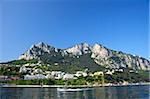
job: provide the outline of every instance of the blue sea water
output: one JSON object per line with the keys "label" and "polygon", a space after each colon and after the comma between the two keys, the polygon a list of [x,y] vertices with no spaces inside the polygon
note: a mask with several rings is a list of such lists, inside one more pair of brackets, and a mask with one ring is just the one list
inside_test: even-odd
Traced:
{"label": "blue sea water", "polygon": [[150,92],[150,86],[146,85],[141,85],[139,86],[126,86],[108,87],[102,87],[86,88],[82,88],[82,90],[78,90],[64,91],[61,90],[60,92],[57,88],[0,88],[0,99],[150,99],[150,95],[149,90]]}

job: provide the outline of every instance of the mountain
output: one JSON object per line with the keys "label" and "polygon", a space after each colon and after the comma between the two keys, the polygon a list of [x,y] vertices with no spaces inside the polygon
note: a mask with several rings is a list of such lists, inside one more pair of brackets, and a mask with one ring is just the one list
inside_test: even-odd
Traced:
{"label": "mountain", "polygon": [[90,44],[84,43],[78,44],[72,47],[64,49],[55,48],[55,47],[48,45],[42,42],[31,46],[31,48],[24,53],[19,57],[19,60],[23,59],[26,60],[37,59],[47,64],[53,64],[57,63],[61,66],[76,66],[80,68],[88,68],[94,71],[98,70],[102,68],[130,68],[136,70],[150,70],[150,61],[144,58],[137,56],[136,56],[129,54],[124,53],[120,51],[115,51],[107,48],[99,44],[96,44],[92,46],[88,45]]}

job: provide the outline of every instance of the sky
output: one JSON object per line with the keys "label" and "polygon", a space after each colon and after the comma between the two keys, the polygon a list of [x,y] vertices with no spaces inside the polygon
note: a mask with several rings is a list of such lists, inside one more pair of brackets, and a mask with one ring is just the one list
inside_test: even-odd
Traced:
{"label": "sky", "polygon": [[96,43],[102,44],[108,48],[119,51],[123,51],[123,52],[141,56],[146,58],[150,58],[149,47],[149,28],[148,24],[149,18],[149,0],[0,0],[0,62],[8,61],[16,59],[23,53],[30,48],[30,46],[39,42],[43,42],[47,44],[51,45],[57,48],[67,48],[79,43],[86,42],[92,45]]}

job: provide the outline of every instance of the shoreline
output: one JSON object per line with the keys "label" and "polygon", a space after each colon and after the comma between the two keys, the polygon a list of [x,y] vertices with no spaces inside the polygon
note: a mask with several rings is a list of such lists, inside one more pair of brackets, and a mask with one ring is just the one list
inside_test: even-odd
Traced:
{"label": "shoreline", "polygon": [[66,85],[68,86],[64,85],[6,85],[8,84],[4,85],[0,85],[0,88],[67,88],[65,87],[70,88],[85,88],[100,87],[115,87],[119,86],[117,87],[122,86],[133,86],[146,85],[150,85],[150,82],[146,83],[136,83],[122,84],[111,84],[111,83],[100,85]]}

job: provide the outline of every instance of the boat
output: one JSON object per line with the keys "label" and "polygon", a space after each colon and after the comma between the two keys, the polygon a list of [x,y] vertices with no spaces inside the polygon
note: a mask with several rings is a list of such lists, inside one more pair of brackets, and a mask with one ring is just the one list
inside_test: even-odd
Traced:
{"label": "boat", "polygon": [[60,87],[58,88],[57,89],[58,92],[71,92],[78,91],[91,90],[93,88],[79,88],[75,87],[77,88],[73,87],[68,87],[67,84],[68,86],[67,82],[68,83],[66,80],[65,85],[65,86],[61,88]]}
{"label": "boat", "polygon": [[92,90],[92,88],[69,88],[63,87],[65,88],[57,88],[57,91],[64,92],[68,92],[71,91],[69,92],[79,91]]}
{"label": "boat", "polygon": [[65,92],[66,91],[73,91],[71,92],[76,91],[83,91],[83,89],[77,88],[57,88],[57,91]]}

